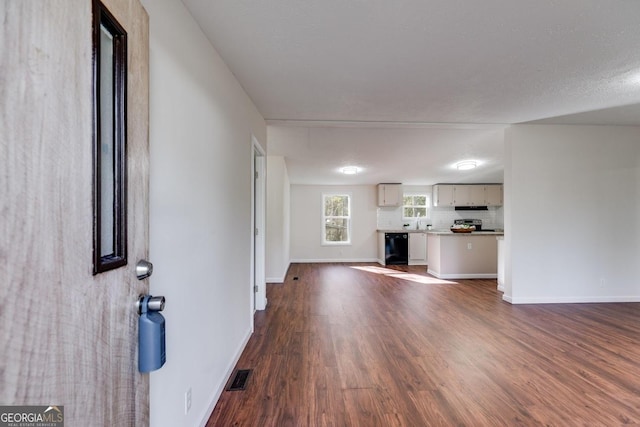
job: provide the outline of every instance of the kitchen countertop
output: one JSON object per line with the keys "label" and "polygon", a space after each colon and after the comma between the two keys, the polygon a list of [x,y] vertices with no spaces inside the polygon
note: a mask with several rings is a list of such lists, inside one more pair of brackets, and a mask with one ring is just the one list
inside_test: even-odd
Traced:
{"label": "kitchen countertop", "polygon": [[500,236],[504,235],[504,231],[474,231],[470,233],[454,233],[447,229],[441,230],[410,229],[378,229],[377,232],[382,233],[423,233],[437,235],[454,235],[458,236],[479,235],[489,235]]}
{"label": "kitchen countertop", "polygon": [[488,235],[499,236],[504,235],[504,231],[474,231],[470,233],[454,233],[449,230],[426,230],[427,234],[440,235],[453,235],[458,236],[481,235]]}
{"label": "kitchen countertop", "polygon": [[429,232],[429,230],[423,229],[417,229],[413,228],[415,229],[377,229],[377,232],[382,233],[425,233]]}

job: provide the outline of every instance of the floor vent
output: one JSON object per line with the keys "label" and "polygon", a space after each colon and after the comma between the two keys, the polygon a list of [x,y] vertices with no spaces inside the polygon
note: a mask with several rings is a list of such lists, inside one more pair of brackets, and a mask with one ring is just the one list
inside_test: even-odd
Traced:
{"label": "floor vent", "polygon": [[245,390],[248,379],[252,371],[251,369],[246,369],[244,370],[237,370],[233,379],[227,389],[229,391],[234,391]]}

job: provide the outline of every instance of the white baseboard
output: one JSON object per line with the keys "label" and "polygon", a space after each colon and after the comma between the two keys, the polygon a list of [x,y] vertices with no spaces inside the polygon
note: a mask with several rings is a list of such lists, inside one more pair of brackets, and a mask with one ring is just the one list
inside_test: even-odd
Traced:
{"label": "white baseboard", "polygon": [[339,259],[297,259],[291,260],[291,263],[375,263],[380,261],[376,258],[352,259],[337,258]]}
{"label": "white baseboard", "polygon": [[228,368],[223,380],[214,391],[210,399],[210,403],[206,410],[200,417],[201,420],[200,427],[205,427],[223,391],[225,386],[233,373],[234,369],[238,362],[253,332],[249,331],[239,346],[233,359]]}
{"label": "white baseboard", "polygon": [[586,297],[582,296],[578,297],[533,297],[515,298],[511,297],[508,301],[503,295],[503,299],[514,304],[558,304],[581,303],[619,303],[640,302],[640,296],[626,296],[622,297],[618,296],[596,296]]}
{"label": "white baseboard", "polygon": [[442,279],[497,279],[497,274],[491,273],[484,273],[462,274],[440,274],[428,268],[427,272],[437,278]]}
{"label": "white baseboard", "polygon": [[279,277],[266,277],[265,279],[266,283],[284,283],[285,280],[291,264],[290,260],[287,264],[283,274]]}

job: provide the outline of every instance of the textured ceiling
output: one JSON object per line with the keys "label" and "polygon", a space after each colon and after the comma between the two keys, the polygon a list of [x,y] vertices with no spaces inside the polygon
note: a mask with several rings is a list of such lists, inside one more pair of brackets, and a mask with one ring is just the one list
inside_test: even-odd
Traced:
{"label": "textured ceiling", "polygon": [[321,1],[281,0],[184,0],[191,13],[265,118],[282,126],[291,121],[378,122],[382,128],[387,123],[509,124],[549,119],[553,123],[640,124],[639,108],[640,100],[640,2],[632,0],[548,0],[526,1],[500,0],[471,1],[465,0],[434,1],[430,0],[325,0]]}

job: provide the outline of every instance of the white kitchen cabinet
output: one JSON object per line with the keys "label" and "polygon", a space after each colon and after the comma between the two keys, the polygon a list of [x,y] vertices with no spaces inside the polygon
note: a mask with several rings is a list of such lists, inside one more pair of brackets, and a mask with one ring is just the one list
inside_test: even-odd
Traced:
{"label": "white kitchen cabinet", "polygon": [[454,188],[455,206],[485,206],[485,185],[455,185]]}
{"label": "white kitchen cabinet", "polygon": [[432,190],[433,206],[455,206],[455,185],[434,185]]}
{"label": "white kitchen cabinet", "polygon": [[437,207],[446,206],[502,206],[503,202],[503,186],[500,184],[438,184],[433,186],[433,205]]}
{"label": "white kitchen cabinet", "polygon": [[377,241],[378,239],[378,252],[377,250],[378,256],[378,263],[381,265],[385,265],[385,233],[380,231],[376,234],[378,235]]}
{"label": "white kitchen cabinet", "polygon": [[409,234],[409,261],[408,259],[410,265],[427,265],[427,234],[420,232],[414,232]]}
{"label": "white kitchen cabinet", "polygon": [[378,206],[400,206],[402,203],[402,188],[401,184],[378,184]]}
{"label": "white kitchen cabinet", "polygon": [[485,185],[485,196],[486,206],[503,206],[503,185],[498,184],[494,185]]}

